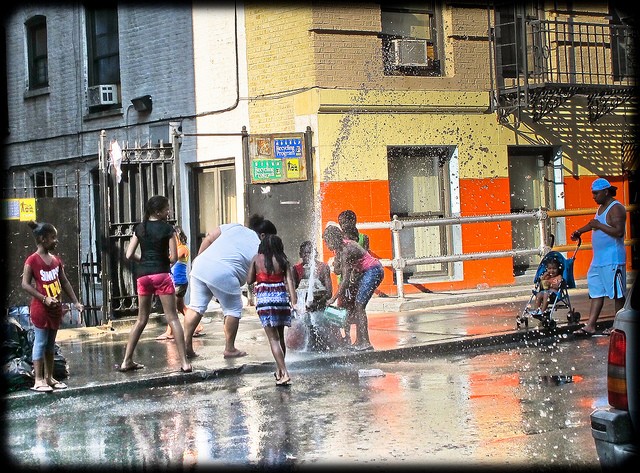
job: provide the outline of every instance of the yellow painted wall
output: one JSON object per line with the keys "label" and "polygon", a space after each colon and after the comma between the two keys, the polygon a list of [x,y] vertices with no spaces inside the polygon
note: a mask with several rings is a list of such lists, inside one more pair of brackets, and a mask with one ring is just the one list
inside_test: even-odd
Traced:
{"label": "yellow painted wall", "polygon": [[[578,208],[592,205],[588,186],[595,175],[621,180],[622,142],[634,140],[631,110],[625,105],[589,124],[586,98],[573,97],[535,124],[526,111],[505,125],[499,123],[496,114],[490,111],[489,46],[486,35],[487,13],[485,8],[462,8],[447,6],[442,11],[445,53],[445,73],[443,77],[383,76],[380,40],[375,33],[381,28],[378,4],[331,5],[327,2],[300,2],[297,6],[277,7],[248,4],[246,14],[250,97],[249,108],[251,133],[303,131],[303,123],[311,126],[313,131],[316,196],[323,196],[321,221],[335,220],[341,207],[352,205],[367,220],[388,218],[389,198],[386,154],[388,145],[454,145],[458,149],[460,194],[462,216],[509,212],[508,146],[548,145],[562,148],[566,208]],[[462,239],[465,251],[508,249],[510,244],[510,224],[486,224],[463,230]],[[500,260],[466,262],[464,282],[443,282],[441,287],[474,287],[480,283],[510,283],[510,276],[496,273],[495,268],[512,262]],[[386,258],[392,257],[388,234],[375,230],[372,241]],[[384,289],[391,290],[391,274],[385,274]],[[567,229],[576,228],[579,220],[568,218]],[[274,42],[269,34],[276,27],[279,41]],[[578,278],[586,269],[581,263],[576,266]],[[619,195],[621,201],[628,202],[628,196]],[[588,266],[590,255],[582,257]]]}
{"label": "yellow painted wall", "polygon": [[293,95],[299,90],[312,87],[316,84],[316,79],[312,38],[309,33],[312,22],[312,12],[308,2],[287,2],[283,4],[248,1],[245,5],[245,24],[246,32],[250,122],[249,131],[253,133],[295,132],[293,104]]}

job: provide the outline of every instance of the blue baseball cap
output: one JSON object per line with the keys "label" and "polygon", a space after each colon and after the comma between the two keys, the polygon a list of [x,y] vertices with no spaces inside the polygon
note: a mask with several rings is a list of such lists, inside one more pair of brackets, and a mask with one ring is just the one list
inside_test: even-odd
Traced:
{"label": "blue baseball cap", "polygon": [[616,190],[617,188],[616,187],[611,185],[609,181],[603,178],[598,178],[592,183],[591,190],[594,192],[603,190],[608,189]]}

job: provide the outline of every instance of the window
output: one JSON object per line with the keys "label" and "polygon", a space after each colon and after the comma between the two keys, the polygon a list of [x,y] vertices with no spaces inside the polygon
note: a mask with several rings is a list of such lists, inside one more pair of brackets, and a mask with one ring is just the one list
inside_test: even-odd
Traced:
{"label": "window", "polygon": [[48,68],[47,45],[47,31],[46,18],[43,16],[34,16],[25,23],[27,36],[28,59],[29,89],[32,90],[48,86]]}
{"label": "window", "polygon": [[421,2],[397,2],[381,3],[382,41],[384,69],[385,75],[402,75],[425,76],[441,75],[441,69],[438,57],[438,47],[434,0]]}
{"label": "window", "polygon": [[36,198],[44,198],[48,197],[50,198],[54,197],[54,187],[55,187],[52,173],[45,171],[38,171],[32,176],[34,189],[34,193]]}
{"label": "window", "polygon": [[236,172],[233,162],[221,165],[208,167],[195,168],[193,178],[195,179],[194,186],[196,193],[191,195],[191,199],[196,199],[195,217],[197,233],[194,249],[198,249],[208,230],[223,224],[237,221],[236,184],[235,178]]}
{"label": "window", "polygon": [[[504,78],[517,78],[525,73],[529,75],[541,73],[545,66],[545,59],[543,55],[545,48],[542,42],[549,33],[542,30],[538,22],[532,21],[540,18],[539,9],[535,1],[524,4],[520,4],[508,1],[495,4],[495,16],[496,60],[498,71],[498,79],[501,83]],[[527,42],[531,43],[527,47]]]}
{"label": "window", "polygon": [[[389,146],[387,150],[391,218],[396,214],[400,220],[417,220],[449,217],[451,213],[451,188],[450,163],[456,149],[451,146]],[[448,226],[426,226],[403,231],[400,235],[400,245],[401,255],[405,258],[417,258],[433,256],[445,256],[451,253],[451,232]],[[405,282],[415,282],[416,278],[435,276],[448,276],[452,271],[447,263],[431,263],[433,264],[408,265],[403,268]]]}
{"label": "window", "polygon": [[[88,56],[88,73],[89,87],[111,84],[120,84],[118,17],[116,7],[109,7],[91,8],[87,7],[86,13]],[[107,104],[112,106],[113,100],[98,101],[92,102],[90,106]],[[111,93],[118,97],[117,91],[109,89]],[[100,98],[101,91],[96,95]],[[115,102],[119,102],[118,98]]]}
{"label": "window", "polygon": [[633,77],[633,69],[632,65],[634,40],[634,24],[632,16],[616,8],[612,10],[611,31],[611,57],[613,69],[614,80],[619,81]]}

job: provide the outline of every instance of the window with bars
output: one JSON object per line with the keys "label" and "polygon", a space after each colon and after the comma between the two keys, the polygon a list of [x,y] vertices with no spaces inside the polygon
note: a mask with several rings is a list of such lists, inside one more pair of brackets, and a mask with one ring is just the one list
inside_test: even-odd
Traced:
{"label": "window with bars", "polygon": [[39,171],[34,174],[32,178],[33,181],[34,193],[35,198],[54,197],[54,190],[55,186],[54,181],[54,177],[52,173],[45,171]]}

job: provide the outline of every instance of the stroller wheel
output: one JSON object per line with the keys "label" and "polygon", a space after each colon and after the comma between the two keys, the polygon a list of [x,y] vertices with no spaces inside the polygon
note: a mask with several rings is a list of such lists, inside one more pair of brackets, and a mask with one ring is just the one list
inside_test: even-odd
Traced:
{"label": "stroller wheel", "polygon": [[576,323],[580,321],[581,316],[580,312],[574,311],[570,311],[567,316],[568,321],[571,323]]}

